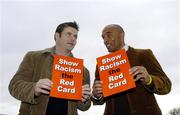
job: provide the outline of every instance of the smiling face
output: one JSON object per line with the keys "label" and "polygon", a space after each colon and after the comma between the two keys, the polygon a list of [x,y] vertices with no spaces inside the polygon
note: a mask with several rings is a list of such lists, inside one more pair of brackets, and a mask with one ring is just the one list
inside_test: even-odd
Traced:
{"label": "smiling face", "polygon": [[70,27],[66,27],[61,33],[60,35],[57,31],[55,34],[56,38],[56,44],[57,50],[60,50],[64,52],[71,52],[75,45],[76,45],[77,39],[78,30],[77,30],[74,28]]}
{"label": "smiling face", "polygon": [[121,31],[117,26],[113,25],[109,25],[105,27],[102,32],[102,37],[104,41],[104,43],[106,46],[109,52],[114,52],[120,50],[125,45],[124,40],[124,32]]}

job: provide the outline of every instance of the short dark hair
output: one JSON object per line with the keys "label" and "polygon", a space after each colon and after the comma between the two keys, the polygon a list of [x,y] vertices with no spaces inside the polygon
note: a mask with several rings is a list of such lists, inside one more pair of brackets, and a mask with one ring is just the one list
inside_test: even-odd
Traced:
{"label": "short dark hair", "polygon": [[59,25],[57,26],[59,27],[57,27],[55,32],[61,33],[62,32],[64,28],[69,27],[76,28],[74,29],[79,30],[79,28],[78,24],[74,21],[75,22],[66,22],[62,23]]}
{"label": "short dark hair", "polygon": [[[79,30],[79,26],[75,21],[73,22],[65,22],[58,25],[55,32],[56,34],[56,32],[60,34],[61,36],[61,32],[65,29],[63,28],[70,27],[71,27],[77,30],[78,32]],[[55,35],[54,38],[56,41]]]}

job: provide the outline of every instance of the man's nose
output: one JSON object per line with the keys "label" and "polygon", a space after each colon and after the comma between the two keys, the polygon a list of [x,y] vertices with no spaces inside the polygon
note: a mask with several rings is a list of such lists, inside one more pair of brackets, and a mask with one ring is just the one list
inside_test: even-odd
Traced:
{"label": "man's nose", "polygon": [[70,36],[71,41],[75,41],[77,39],[73,36]]}
{"label": "man's nose", "polygon": [[108,44],[108,40],[106,39],[104,39],[104,44]]}
{"label": "man's nose", "polygon": [[75,39],[73,35],[71,35],[73,34],[69,35],[69,37],[71,40]]}

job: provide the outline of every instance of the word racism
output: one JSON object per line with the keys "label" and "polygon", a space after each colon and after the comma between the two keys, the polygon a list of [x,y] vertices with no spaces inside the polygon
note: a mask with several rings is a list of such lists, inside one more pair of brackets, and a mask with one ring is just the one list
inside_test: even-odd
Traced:
{"label": "word racism", "polygon": [[59,70],[67,72],[80,73],[81,73],[81,69],[77,69],[70,67],[66,67],[60,66],[61,63],[61,65],[65,64],[63,65],[73,66],[77,67],[78,65],[78,63],[74,62],[67,61],[64,59],[59,59],[59,64],[55,64],[55,70]]}
{"label": "word racism", "polygon": [[110,58],[102,59],[102,64],[104,64],[112,62],[114,62],[108,65],[104,65],[100,66],[100,71],[102,71],[110,69],[118,66],[126,63],[127,62],[126,59],[123,59],[119,61],[115,61],[118,60],[121,58],[121,54]]}

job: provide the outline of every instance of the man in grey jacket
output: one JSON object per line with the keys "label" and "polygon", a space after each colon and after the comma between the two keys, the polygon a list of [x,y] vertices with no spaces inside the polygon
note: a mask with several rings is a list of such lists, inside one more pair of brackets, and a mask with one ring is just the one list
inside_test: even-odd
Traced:
{"label": "man in grey jacket", "polygon": [[78,26],[76,22],[67,22],[60,24],[57,28],[54,37],[55,41],[55,45],[54,47],[39,51],[32,51],[27,53],[24,58],[21,64],[20,65],[18,70],[10,82],[9,87],[9,91],[12,96],[21,101],[21,107],[20,105],[19,115],[77,115],[77,109],[79,109],[83,111],[88,110],[91,104],[89,97],[90,97],[90,81],[89,72],[84,66],[83,79],[82,84],[83,82],[82,91],[82,96],[81,101],[62,99],[51,97],[49,95],[51,88],[53,84],[51,80],[52,74],[53,56],[54,54],[66,56],[73,57],[73,54],[71,52],[76,44],[77,40],[79,27]]}

